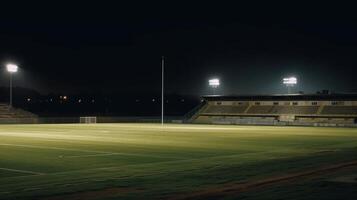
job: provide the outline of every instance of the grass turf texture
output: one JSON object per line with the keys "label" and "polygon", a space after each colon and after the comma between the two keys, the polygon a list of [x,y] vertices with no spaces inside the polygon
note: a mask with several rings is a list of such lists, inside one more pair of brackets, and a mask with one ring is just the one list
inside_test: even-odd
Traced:
{"label": "grass turf texture", "polygon": [[[0,125],[0,199],[57,199],[81,199],[167,199],[231,183],[241,183],[318,168],[327,165],[357,160],[357,129],[296,127],[237,126],[189,125],[167,125],[163,126],[152,124],[74,124],[70,125]],[[297,186],[271,187],[265,190],[259,189],[260,193],[249,191],[237,197],[230,196],[222,198],[236,199],[276,199],[281,195],[286,199],[303,199],[307,197],[300,194],[307,190],[312,198],[327,199],[338,193],[334,184],[327,181],[329,190],[324,181],[331,180],[332,176],[326,176],[326,180],[322,178]],[[356,189],[343,190],[345,197],[357,197],[357,185],[348,186]],[[322,185],[326,188],[323,192],[313,191],[313,185]],[[357,170],[350,173],[357,174]]]}

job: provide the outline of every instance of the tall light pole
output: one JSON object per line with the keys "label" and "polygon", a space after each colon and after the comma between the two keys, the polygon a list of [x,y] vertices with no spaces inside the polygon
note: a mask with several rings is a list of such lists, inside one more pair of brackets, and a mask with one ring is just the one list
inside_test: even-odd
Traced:
{"label": "tall light pole", "polygon": [[12,107],[13,103],[12,84],[12,74],[17,72],[18,70],[18,66],[14,64],[7,64],[6,66],[7,70],[10,74],[10,87],[9,85],[10,90],[9,105],[11,109]]}
{"label": "tall light pole", "polygon": [[210,87],[213,89],[213,95],[215,95],[215,89],[219,87],[220,83],[220,80],[217,78],[213,78],[215,79],[210,79],[208,82]]}
{"label": "tall light pole", "polygon": [[295,77],[286,77],[288,78],[283,78],[283,83],[288,89],[288,94],[292,93],[291,92],[291,88],[295,86],[297,83],[297,78]]}
{"label": "tall light pole", "polygon": [[161,65],[161,69],[162,67],[161,72],[162,72],[161,77],[161,82],[162,80],[161,85],[161,124],[163,127],[164,123],[164,63],[165,65],[164,60],[164,56],[162,56]]}

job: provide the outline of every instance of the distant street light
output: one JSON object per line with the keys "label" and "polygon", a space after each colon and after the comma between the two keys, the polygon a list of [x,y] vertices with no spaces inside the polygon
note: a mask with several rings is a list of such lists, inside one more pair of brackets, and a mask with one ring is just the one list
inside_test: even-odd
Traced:
{"label": "distant street light", "polygon": [[297,83],[297,78],[295,77],[286,77],[288,78],[283,78],[283,83],[288,89],[288,94],[292,93],[291,92],[291,88],[295,86]]}
{"label": "distant street light", "polygon": [[7,64],[6,67],[7,70],[10,74],[10,87],[9,85],[10,91],[10,98],[9,103],[11,109],[12,107],[13,102],[12,85],[12,74],[17,72],[18,70],[18,66],[14,64]]}
{"label": "distant street light", "polygon": [[215,89],[219,87],[220,83],[220,80],[216,78],[212,79],[211,79],[207,82],[209,82],[209,86],[213,89],[213,95],[215,95]]}

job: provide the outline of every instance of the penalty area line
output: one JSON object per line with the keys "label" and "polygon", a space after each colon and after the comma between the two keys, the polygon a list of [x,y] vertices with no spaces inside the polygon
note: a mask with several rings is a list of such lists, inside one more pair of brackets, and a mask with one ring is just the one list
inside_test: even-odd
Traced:
{"label": "penalty area line", "polygon": [[120,153],[106,153],[104,154],[98,154],[82,155],[67,156],[63,156],[63,157],[68,158],[75,158],[90,157],[95,157],[106,156],[121,155]]}
{"label": "penalty area line", "polygon": [[68,151],[77,152],[88,153],[92,153],[88,155],[76,155],[68,156],[60,155],[59,157],[69,158],[72,157],[83,157],[102,156],[112,156],[116,155],[129,156],[146,157],[159,158],[166,158],[177,159],[176,157],[166,156],[159,156],[147,154],[133,153],[116,152],[100,151],[88,150],[78,149],[66,148],[56,147],[42,146],[30,145],[14,144],[4,143],[0,143],[0,146],[9,146],[18,147],[29,148],[42,149],[53,150]]}
{"label": "penalty area line", "polygon": [[38,172],[26,170],[13,169],[9,168],[1,168],[0,166],[0,170],[8,171],[12,172],[16,172],[29,174],[36,175],[45,175],[45,173]]}

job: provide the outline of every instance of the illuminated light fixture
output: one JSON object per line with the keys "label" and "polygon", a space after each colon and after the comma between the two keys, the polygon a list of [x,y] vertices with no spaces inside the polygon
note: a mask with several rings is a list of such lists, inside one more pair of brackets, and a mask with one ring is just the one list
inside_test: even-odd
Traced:
{"label": "illuminated light fixture", "polygon": [[216,92],[215,90],[220,86],[220,80],[218,78],[215,78],[208,80],[209,85],[212,89],[212,92],[214,96]]}
{"label": "illuminated light fixture", "polygon": [[290,77],[286,78],[283,78],[283,84],[287,86],[293,86],[297,84],[297,78],[295,77]]}
{"label": "illuminated light fixture", "polygon": [[212,88],[217,88],[220,84],[220,80],[216,78],[215,79],[211,79],[207,82],[209,82],[209,86],[214,87]]}
{"label": "illuminated light fixture", "polygon": [[295,86],[297,83],[297,78],[295,77],[286,77],[288,78],[283,78],[283,83],[288,89],[288,94],[290,94],[291,90],[291,88]]}
{"label": "illuminated light fixture", "polygon": [[7,64],[6,67],[7,71],[11,73],[16,73],[18,70],[18,66],[14,64]]}
{"label": "illuminated light fixture", "polygon": [[13,64],[10,63],[6,65],[6,68],[7,70],[10,74],[10,82],[9,89],[10,87],[9,103],[10,108],[12,108],[13,101],[12,86],[13,88],[12,84],[13,86],[12,79],[12,74],[16,73],[18,70],[18,66],[14,64]]}

